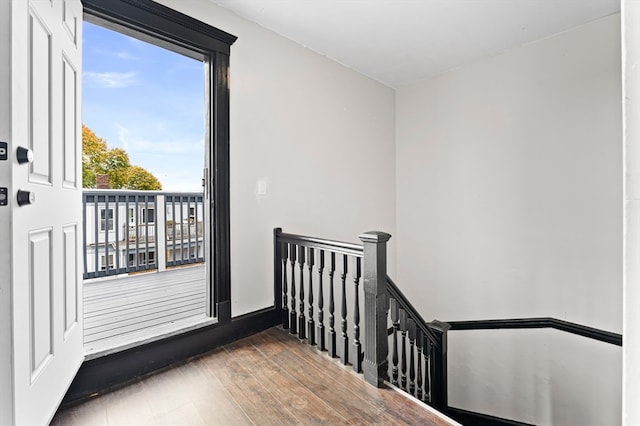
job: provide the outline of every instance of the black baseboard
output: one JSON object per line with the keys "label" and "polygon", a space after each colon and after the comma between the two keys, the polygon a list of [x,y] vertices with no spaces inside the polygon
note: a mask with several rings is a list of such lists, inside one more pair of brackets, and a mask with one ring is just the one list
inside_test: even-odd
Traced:
{"label": "black baseboard", "polygon": [[69,404],[120,386],[147,374],[207,352],[215,348],[238,339],[249,336],[258,332],[279,324],[281,320],[281,312],[272,307],[235,318],[226,324],[215,324],[116,353],[87,361],[83,363],[64,397],[62,404]]}
{"label": "black baseboard", "polygon": [[466,426],[533,426],[533,425],[512,420],[469,411],[453,407],[449,407],[446,414],[453,419]]}

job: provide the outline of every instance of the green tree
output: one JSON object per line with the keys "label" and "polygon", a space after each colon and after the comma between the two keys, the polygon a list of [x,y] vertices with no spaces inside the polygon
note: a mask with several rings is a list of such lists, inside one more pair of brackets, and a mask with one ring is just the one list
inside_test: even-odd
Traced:
{"label": "green tree", "polygon": [[145,169],[139,166],[131,166],[127,171],[127,182],[123,188],[129,189],[148,190],[156,190],[161,189],[161,184],[156,177]]}
{"label": "green tree", "polygon": [[90,129],[83,124],[82,127],[82,163],[83,187],[88,188],[95,188],[96,184],[96,174],[105,173],[100,166],[107,151],[107,147],[106,143],[102,138],[98,138]]}
{"label": "green tree", "polygon": [[110,189],[162,190],[162,186],[159,180],[152,174],[142,167],[131,164],[127,152],[120,148],[113,148],[109,149],[105,140],[96,136],[94,132],[83,124],[82,129],[82,139],[83,145],[82,166],[83,188],[96,188],[96,175],[104,174],[108,176]]}

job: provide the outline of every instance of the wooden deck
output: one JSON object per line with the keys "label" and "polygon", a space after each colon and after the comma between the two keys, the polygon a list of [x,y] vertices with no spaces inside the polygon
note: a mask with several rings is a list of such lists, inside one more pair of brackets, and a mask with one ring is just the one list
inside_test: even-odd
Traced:
{"label": "wooden deck", "polygon": [[192,326],[206,321],[206,300],[205,271],[204,264],[158,272],[142,273],[118,278],[90,280],[84,283],[84,337],[85,351],[89,358],[129,347],[136,343]]}
{"label": "wooden deck", "polygon": [[389,388],[378,389],[364,382],[362,375],[355,374],[351,367],[346,367],[278,328],[273,328],[250,337],[219,348],[182,364],[134,381],[125,387],[93,397],[84,402],[61,408],[50,424],[70,426],[81,425],[104,426],[131,425],[310,425],[320,424],[343,425],[362,425],[366,424],[443,426],[456,424],[419,402]]}

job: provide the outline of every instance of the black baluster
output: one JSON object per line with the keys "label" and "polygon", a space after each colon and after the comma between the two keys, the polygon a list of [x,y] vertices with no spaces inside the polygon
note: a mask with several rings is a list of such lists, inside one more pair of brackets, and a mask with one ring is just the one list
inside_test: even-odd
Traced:
{"label": "black baluster", "polygon": [[343,349],[341,359],[343,364],[347,365],[349,360],[348,353],[348,346],[347,323],[347,312],[346,289],[346,278],[348,270],[348,256],[343,254],[343,269],[341,277],[342,289],[342,307],[341,311],[342,317],[342,347]]}
{"label": "black baluster", "polygon": [[407,317],[405,309],[400,309],[400,318],[401,340],[401,376],[400,385],[401,389],[406,390],[407,378],[407,370],[406,347],[407,323]]}
{"label": "black baluster", "polygon": [[305,252],[305,247],[299,246],[298,260],[299,264],[300,271],[299,298],[300,305],[299,306],[298,329],[298,336],[301,340],[305,339],[305,331],[306,327],[305,314],[305,306],[304,279],[304,274]]}
{"label": "black baluster", "polygon": [[309,345],[316,345],[315,336],[315,324],[313,316],[313,279],[312,281],[313,273],[313,268],[315,260],[314,252],[314,248],[309,248],[308,259],[307,261],[309,273],[309,298],[308,296],[309,305],[307,325],[307,336]]}
{"label": "black baluster", "polygon": [[398,349],[397,334],[399,326],[399,315],[397,302],[394,298],[390,298],[389,303],[390,311],[390,315],[393,327],[393,339],[392,350],[392,383],[394,386],[398,386]]}
{"label": "black baluster", "polygon": [[329,356],[333,358],[337,358],[337,351],[336,332],[334,327],[335,323],[334,308],[335,307],[334,300],[334,283],[335,263],[336,257],[334,252],[330,252],[330,268],[328,273],[329,277],[330,292],[329,293],[329,333],[328,348]]}
{"label": "black baluster", "polygon": [[422,386],[423,382],[422,369],[422,351],[423,341],[424,337],[421,329],[419,327],[416,331],[416,337],[417,359],[417,390],[416,397],[420,400],[422,400],[423,391]]}
{"label": "black baluster", "polygon": [[324,250],[319,250],[319,261],[318,276],[319,286],[318,309],[318,317],[317,340],[317,346],[320,351],[326,350],[325,338],[324,315],[323,308],[324,308],[323,285],[324,256]]}
{"label": "black baluster", "polygon": [[416,332],[416,325],[414,319],[408,319],[409,348],[409,390],[408,390],[411,395],[414,395],[415,389],[415,363],[414,352]]}
{"label": "black baluster", "polygon": [[424,401],[430,404],[431,400],[431,386],[430,373],[431,369],[430,367],[432,346],[431,342],[425,335],[423,345],[423,351],[425,358],[425,375],[424,386],[425,390],[424,395]]}
{"label": "black baluster", "polygon": [[361,277],[361,258],[355,258],[354,286],[355,290],[354,313],[354,344],[353,367],[354,371],[358,373],[362,373],[362,360],[361,351],[362,353],[360,338],[360,327],[359,325],[360,321],[359,302],[359,281]]}
{"label": "black baluster", "polygon": [[289,318],[288,302],[287,274],[287,270],[288,248],[288,244],[282,242],[281,255],[283,275],[282,289],[283,293],[282,302],[282,323],[284,330],[289,329]]}
{"label": "black baluster", "polygon": [[297,330],[296,297],[295,273],[296,251],[296,246],[293,244],[290,245],[290,250],[291,276],[291,299],[290,322],[290,334],[297,334]]}

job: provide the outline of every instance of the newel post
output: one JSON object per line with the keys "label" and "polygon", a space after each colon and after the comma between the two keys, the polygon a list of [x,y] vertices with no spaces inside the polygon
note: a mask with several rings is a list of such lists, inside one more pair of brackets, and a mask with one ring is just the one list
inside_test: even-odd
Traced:
{"label": "newel post", "polygon": [[363,373],[366,381],[375,386],[380,387],[387,376],[388,364],[387,358],[388,352],[387,320],[388,300],[386,287],[387,275],[387,243],[391,235],[383,232],[371,231],[358,236],[363,243],[364,312],[364,325],[365,331]]}
{"label": "newel post", "polygon": [[282,317],[282,324],[284,329],[288,329],[288,312],[286,312],[286,317],[284,310],[287,309],[286,302],[283,306],[283,291],[286,295],[286,288],[283,290],[283,269],[284,269],[282,259],[283,255],[282,244],[279,240],[279,237],[282,232],[282,228],[274,228],[273,233],[274,255],[274,305],[276,312],[279,312]]}
{"label": "newel post", "polygon": [[432,387],[431,402],[433,407],[444,413],[448,407],[448,391],[447,368],[447,348],[448,344],[447,337],[448,331],[451,327],[450,324],[435,320],[430,323],[430,328],[433,332],[438,342],[439,347],[433,347],[433,362],[429,364],[431,367]]}

